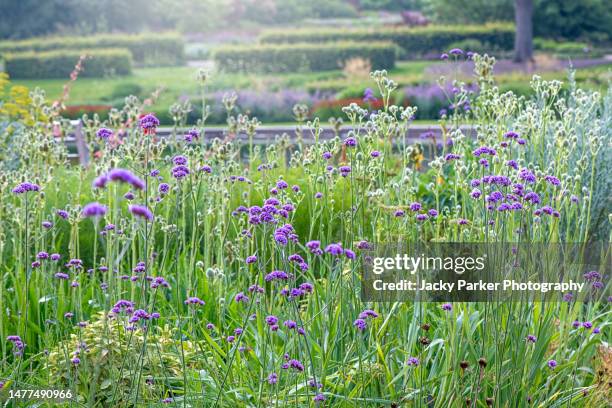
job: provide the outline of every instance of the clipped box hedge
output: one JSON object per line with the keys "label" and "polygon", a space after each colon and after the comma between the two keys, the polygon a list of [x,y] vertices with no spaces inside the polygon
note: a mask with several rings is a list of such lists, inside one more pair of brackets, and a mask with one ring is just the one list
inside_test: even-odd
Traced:
{"label": "clipped box hedge", "polygon": [[152,66],[164,66],[181,65],[185,62],[184,41],[180,34],[168,33],[162,34],[147,34],[129,35],[105,34],[82,37],[67,37],[35,38],[24,40],[0,42],[0,55],[32,51],[38,52],[58,50],[93,49],[124,48],[130,51],[135,62],[141,65]]}
{"label": "clipped box hedge", "polygon": [[86,77],[102,77],[108,75],[126,75],[131,73],[132,63],[132,55],[128,49],[95,49],[93,50],[60,50],[36,53],[37,52],[25,52],[5,55],[5,70],[11,78],[17,79],[63,78],[68,79],[81,55],[88,55],[84,62],[84,67],[79,76]]}
{"label": "clipped box hedge", "polygon": [[366,43],[352,42],[337,42],[320,44],[309,43],[295,44],[282,44],[278,45],[266,44],[247,46],[232,46],[219,49],[214,54],[214,59],[218,67],[227,72],[262,72],[266,73],[283,72],[321,71],[341,69],[346,61],[355,58],[361,58],[369,60],[373,69],[389,69],[394,67],[397,49],[394,44],[387,42],[370,42]]}
{"label": "clipped box hedge", "polygon": [[265,31],[259,38],[260,42],[265,44],[294,43],[323,43],[331,41],[357,41],[361,42],[376,41],[383,41],[392,42],[402,48],[404,58],[411,59],[433,53],[440,53],[448,50],[450,45],[459,41],[468,40],[477,40],[483,44],[501,50],[509,50],[513,48],[515,30],[514,25],[507,23],[492,23],[483,25],[432,26],[403,28],[359,29],[309,29],[287,30],[273,30]]}

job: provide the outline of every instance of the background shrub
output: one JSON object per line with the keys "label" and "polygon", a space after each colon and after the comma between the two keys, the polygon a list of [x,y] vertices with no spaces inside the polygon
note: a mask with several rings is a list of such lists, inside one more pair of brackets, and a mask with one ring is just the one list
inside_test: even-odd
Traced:
{"label": "background shrub", "polygon": [[18,79],[45,78],[68,78],[82,54],[88,56],[84,62],[84,69],[79,75],[85,77],[101,77],[109,75],[126,75],[131,73],[132,63],[132,57],[129,51],[125,49],[97,49],[93,50],[75,50],[71,51],[65,50],[59,50],[39,53],[28,52],[5,55],[5,69],[11,78]]}
{"label": "background shrub", "polygon": [[468,51],[479,53],[481,54],[488,53],[490,54],[491,50],[493,47],[487,44],[484,44],[480,41],[476,39],[464,39],[466,40],[459,41],[449,44],[448,48],[450,49],[457,48]]}
{"label": "background shrub", "polygon": [[122,99],[130,95],[134,95],[140,98],[145,94],[143,88],[140,84],[131,82],[126,82],[119,84],[115,85],[112,92],[110,96],[111,100],[116,99]]}
{"label": "background shrub", "polygon": [[278,72],[319,71],[341,69],[348,60],[358,57],[369,60],[373,69],[390,69],[395,65],[396,48],[392,43],[370,42],[366,43],[342,42],[321,44],[307,43],[272,45],[268,44],[249,46],[232,46],[220,49],[214,53],[215,62],[220,69],[231,72]]}
{"label": "background shrub", "polygon": [[71,51],[77,49],[124,48],[130,51],[135,62],[142,65],[152,66],[175,65],[183,64],[185,60],[184,41],[180,35],[171,33],[161,34],[121,35],[109,34],[81,37],[66,37],[36,38],[25,40],[0,42],[0,55],[32,51],[39,52],[43,51],[62,50]]}
{"label": "background shrub", "polygon": [[534,47],[535,49],[551,53],[558,57],[564,58],[571,57],[577,58],[598,57],[604,54],[604,50],[595,48],[586,43],[581,42],[564,41],[560,42],[550,39],[536,38],[534,40]]}
{"label": "background shrub", "polygon": [[336,41],[361,41],[365,42],[376,41],[390,41],[402,48],[404,58],[409,59],[426,55],[437,55],[449,49],[451,44],[466,40],[475,40],[481,43],[491,45],[494,49],[507,50],[512,49],[514,44],[514,25],[507,23],[490,23],[485,25],[449,26],[434,26],[407,28],[379,29],[358,29],[354,30],[334,29],[307,29],[287,31],[271,30],[263,33],[260,37],[261,43],[320,43]]}

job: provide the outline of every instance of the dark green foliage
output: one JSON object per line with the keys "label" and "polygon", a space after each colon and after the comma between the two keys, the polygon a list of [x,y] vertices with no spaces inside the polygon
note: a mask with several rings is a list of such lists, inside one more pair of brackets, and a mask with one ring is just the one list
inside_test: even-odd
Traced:
{"label": "dark green foliage", "polygon": [[317,44],[311,43],[273,45],[267,44],[252,46],[237,46],[222,48],[215,52],[214,58],[220,69],[230,72],[287,72],[332,70],[341,68],[346,61],[353,58],[361,58],[369,60],[373,69],[392,69],[395,63],[396,48],[392,43],[369,42],[360,43],[348,42],[338,42],[336,43]]}
{"label": "dark green foliage", "polygon": [[514,21],[514,0],[428,0],[428,4],[424,7],[426,11],[435,21],[440,22],[471,24],[475,22],[510,21]]}
{"label": "dark green foliage", "polygon": [[71,24],[73,16],[70,10],[70,5],[68,1],[62,0],[48,0],[44,1],[34,0],[2,0],[0,3],[0,38],[22,38],[45,35],[56,31],[59,27]]}
{"label": "dark green foliage", "polygon": [[358,6],[361,10],[389,10],[393,11],[414,10],[421,10],[427,2],[427,0],[357,0]]}
{"label": "dark green foliage", "polygon": [[309,42],[316,43],[332,41],[390,41],[401,47],[405,58],[410,59],[432,53],[438,54],[449,49],[450,45],[458,41],[468,40],[477,40],[484,44],[489,44],[495,48],[505,50],[512,49],[514,40],[514,25],[507,23],[492,23],[484,25],[464,26],[435,26],[408,28],[380,29],[359,29],[355,30],[335,29],[307,29],[287,31],[273,30],[266,32],[259,38],[262,43],[296,43]]}
{"label": "dark green foliage", "polygon": [[229,7],[225,7],[226,11],[226,21],[236,24],[241,24],[245,25],[249,23],[254,24],[285,24],[306,19],[315,18],[338,18],[357,17],[357,12],[354,7],[342,0],[268,0],[264,1],[244,0],[233,0]]}
{"label": "dark green foliage", "polygon": [[9,38],[14,39],[62,33],[71,33],[88,34],[102,32],[136,32],[148,29],[153,30],[171,26],[168,16],[168,9],[172,6],[165,0],[38,0],[1,0],[0,5],[0,38]]}
{"label": "dark green foliage", "polygon": [[353,5],[345,0],[150,0],[0,0],[0,38],[15,39],[58,34],[76,34],[89,35],[94,33],[113,32],[135,33],[144,31],[177,30],[188,33],[205,32],[221,28],[226,29],[231,28],[276,25],[283,25],[312,18],[347,18],[357,17],[357,11]]}
{"label": "dark green foliage", "polygon": [[[533,21],[534,35],[548,38],[565,39],[573,40],[578,39],[586,39],[593,42],[609,42],[612,37],[612,7],[609,0],[534,0],[534,14]],[[514,0],[428,0],[428,4],[423,6],[423,10],[436,21],[452,23],[463,23],[468,24],[477,21],[483,22],[496,21],[514,21]]]}
{"label": "dark green foliage", "polygon": [[130,51],[123,49],[97,49],[93,50],[74,51],[60,50],[37,53],[33,52],[10,54],[5,55],[5,69],[11,78],[16,79],[41,78],[64,78],[68,79],[81,55],[87,55],[83,70],[79,75],[85,77],[101,77],[111,75],[126,75],[131,73],[132,62]]}
{"label": "dark green foliage", "polygon": [[612,5],[609,0],[536,0],[534,11],[534,34],[550,38],[563,39],[585,39],[595,42],[608,42],[612,40]]}
{"label": "dark green foliage", "polygon": [[184,42],[181,36],[173,33],[160,34],[119,35],[109,34],[84,37],[69,37],[35,38],[27,40],[0,42],[0,55],[11,53],[31,51],[71,50],[80,49],[113,48],[125,48],[130,51],[135,62],[144,65],[154,66],[171,65],[181,65],[184,61]]}

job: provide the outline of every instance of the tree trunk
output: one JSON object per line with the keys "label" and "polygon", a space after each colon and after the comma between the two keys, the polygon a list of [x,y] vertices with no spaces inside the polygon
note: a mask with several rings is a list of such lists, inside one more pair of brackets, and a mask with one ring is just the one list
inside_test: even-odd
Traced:
{"label": "tree trunk", "polygon": [[533,14],[533,0],[514,0],[515,6],[515,21],[516,25],[514,62],[521,62],[532,61],[533,53],[533,24],[532,20]]}

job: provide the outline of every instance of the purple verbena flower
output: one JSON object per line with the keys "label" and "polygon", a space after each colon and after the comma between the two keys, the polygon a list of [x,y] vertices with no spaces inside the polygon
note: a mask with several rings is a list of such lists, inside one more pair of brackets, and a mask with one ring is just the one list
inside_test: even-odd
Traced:
{"label": "purple verbena flower", "polygon": [[343,254],[343,249],[341,243],[333,243],[326,246],[325,251],[326,252],[334,256],[339,256]]}
{"label": "purple verbena flower", "polygon": [[205,302],[197,297],[189,297],[183,302],[187,305],[198,305],[202,306],[205,305]]}
{"label": "purple verbena flower", "polygon": [[129,205],[128,208],[129,210],[134,216],[146,219],[148,221],[152,221],[154,217],[152,212],[145,206],[139,205],[133,204],[135,205]]}
{"label": "purple verbena flower", "polygon": [[97,202],[93,202],[84,206],[81,213],[83,217],[97,217],[95,218],[101,217],[105,215],[107,211],[107,207]]}
{"label": "purple verbena flower", "polygon": [[36,192],[40,191],[40,186],[36,184],[27,182],[24,182],[19,184],[14,188],[13,188],[12,192],[16,194],[23,194],[29,192]]}
{"label": "purple verbena flower", "polygon": [[418,366],[420,362],[418,358],[414,357],[409,357],[407,361],[407,365],[410,366],[414,366],[414,367]]}
{"label": "purple verbena flower", "polygon": [[99,138],[105,140],[109,139],[112,135],[113,134],[112,130],[108,129],[109,128],[102,127],[97,130],[96,135]]}
{"label": "purple verbena flower", "polygon": [[161,124],[154,114],[147,114],[142,116],[139,120],[139,124],[141,128],[142,129],[143,129],[145,134],[150,134],[155,133],[156,128]]}
{"label": "purple verbena flower", "polygon": [[365,320],[360,318],[359,318],[355,320],[353,324],[359,331],[363,331],[367,328],[367,324]]}

